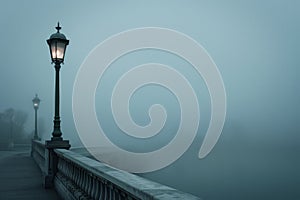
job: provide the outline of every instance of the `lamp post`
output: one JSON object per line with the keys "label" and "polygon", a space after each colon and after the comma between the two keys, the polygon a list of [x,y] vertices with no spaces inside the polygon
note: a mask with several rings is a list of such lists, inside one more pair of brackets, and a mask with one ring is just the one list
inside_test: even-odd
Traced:
{"label": "lamp post", "polygon": [[57,32],[51,35],[47,42],[49,46],[52,63],[54,63],[55,73],[55,108],[54,121],[54,126],[52,134],[51,141],[46,141],[46,145],[47,144],[49,148],[64,148],[69,149],[70,145],[68,140],[63,140],[62,135],[60,123],[61,123],[59,109],[60,109],[59,100],[60,102],[59,79],[59,73],[61,66],[62,63],[64,63],[64,60],[66,48],[69,43],[69,40],[67,40],[64,34],[60,33],[61,28],[58,23],[57,27],[56,28]]}
{"label": "lamp post", "polygon": [[7,112],[10,124],[10,136],[9,147],[12,148],[14,147],[14,143],[13,132],[13,123],[14,113],[15,113],[14,109],[11,108],[7,110]]}
{"label": "lamp post", "polygon": [[52,63],[54,63],[55,73],[55,105],[54,122],[53,120],[54,125],[51,140],[47,140],[45,143],[46,149],[47,147],[46,154],[46,175],[44,181],[44,188],[50,188],[54,187],[54,178],[57,171],[58,161],[57,156],[53,149],[69,149],[71,146],[68,140],[63,140],[62,135],[60,123],[61,123],[59,109],[60,94],[59,89],[60,88],[59,83],[59,73],[61,65],[64,61],[65,51],[66,51],[66,47],[69,43],[64,34],[60,33],[61,28],[58,23],[56,28],[57,32],[51,35],[47,42],[49,46]]}
{"label": "lamp post", "polygon": [[37,127],[37,111],[39,107],[40,102],[41,100],[39,99],[37,93],[35,97],[33,100],[32,99],[34,109],[35,111],[35,127],[34,136],[34,140],[40,140],[39,136],[38,138]]}

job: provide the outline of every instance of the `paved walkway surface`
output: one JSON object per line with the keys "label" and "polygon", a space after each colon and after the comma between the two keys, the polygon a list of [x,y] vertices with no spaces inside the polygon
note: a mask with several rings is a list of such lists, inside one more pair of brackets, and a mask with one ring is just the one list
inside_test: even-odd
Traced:
{"label": "paved walkway surface", "polygon": [[42,174],[32,158],[30,156],[30,150],[25,148],[26,149],[20,149],[9,151],[0,151],[0,200],[28,200],[26,199],[35,200],[58,200],[60,199],[58,195],[55,190],[51,189],[44,189],[42,185]]}

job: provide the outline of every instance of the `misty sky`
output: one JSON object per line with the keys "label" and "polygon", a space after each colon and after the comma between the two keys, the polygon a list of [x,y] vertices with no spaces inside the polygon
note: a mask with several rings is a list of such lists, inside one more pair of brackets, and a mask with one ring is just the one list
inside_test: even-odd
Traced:
{"label": "misty sky", "polygon": [[[206,49],[217,65],[223,78],[227,96],[227,114],[224,129],[220,139],[210,156],[201,161],[195,158],[204,134],[198,136],[184,158],[161,172],[169,175],[178,170],[186,172],[185,176],[179,177],[182,182],[196,181],[186,191],[196,194],[200,193],[211,199],[217,198],[223,195],[232,199],[241,197],[243,192],[248,192],[254,197],[270,197],[270,193],[264,191],[275,188],[278,193],[277,197],[285,193],[296,195],[295,188],[300,178],[297,167],[300,167],[299,156],[300,134],[300,59],[299,55],[300,38],[300,1],[295,0],[281,1],[200,1],[192,0],[182,1],[178,0],[152,1],[131,0],[125,1],[49,1],[45,2],[36,0],[20,1],[1,0],[0,5],[0,54],[1,62],[0,85],[0,111],[11,107],[25,111],[30,114],[25,129],[30,133],[34,128],[32,100],[36,92],[41,100],[38,116],[45,122],[45,138],[50,139],[54,109],[54,68],[50,60],[49,50],[46,41],[54,31],[58,20],[62,27],[62,31],[71,42],[67,48],[65,63],[61,69],[61,106],[62,128],[64,138],[71,140],[72,147],[81,145],[73,120],[72,109],[72,91],[77,72],[84,59],[93,48],[110,36],[129,29],[149,26],[170,28],[185,33],[201,44]],[[240,183],[257,184],[253,177],[262,177],[263,183],[250,191]],[[205,105],[209,104],[208,94],[204,92],[202,109],[207,112]],[[204,127],[200,130],[204,133],[209,115],[204,114]],[[179,112],[171,106],[169,111],[175,115]],[[148,176],[154,179],[160,176],[159,172]],[[170,177],[161,181],[171,185]],[[141,103],[143,99],[137,93],[136,100]],[[178,181],[173,187],[184,188]],[[213,187],[223,188],[215,194]],[[232,194],[237,188],[241,192],[237,195]],[[177,125],[172,126],[173,121],[169,121],[170,126],[176,130]],[[97,93],[96,98],[101,100],[101,95]],[[230,183],[225,181],[235,176]],[[147,59],[140,55],[139,60]],[[150,92],[156,88],[147,88]],[[95,106],[101,111],[101,105]],[[281,183],[273,182],[282,179]],[[210,177],[204,174],[214,174]],[[164,55],[160,53],[157,58]],[[174,101],[174,106],[179,105]],[[199,191],[199,188],[207,188]],[[223,166],[221,170],[218,166]],[[270,165],[273,170],[269,170]]]}

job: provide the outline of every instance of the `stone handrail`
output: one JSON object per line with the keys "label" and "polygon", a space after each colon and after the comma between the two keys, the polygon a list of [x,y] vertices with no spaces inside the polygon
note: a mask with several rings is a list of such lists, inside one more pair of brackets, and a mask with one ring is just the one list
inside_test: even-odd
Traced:
{"label": "stone handrail", "polygon": [[193,199],[199,199],[198,197],[182,192],[161,184],[154,182],[124,171],[113,168],[103,163],[94,160],[71,151],[59,149],[56,149],[55,152],[58,157],[58,167],[54,183],[56,190],[61,190],[61,192],[69,191],[68,198],[66,199],[86,199],[113,200],[130,199],[155,200],[153,199],[161,200],[180,199],[184,200]]}
{"label": "stone handrail", "polygon": [[[124,171],[116,169],[110,166],[87,157],[71,151],[63,149],[56,149],[49,151],[44,143],[34,140],[32,143],[32,156],[40,168],[43,173],[45,180],[44,186],[49,185],[49,176],[53,184],[53,186],[61,197],[66,200],[88,200],[92,199],[103,200],[139,200],[168,200],[172,199],[191,200],[198,200],[199,198],[190,194],[182,192],[167,186],[154,182]],[[52,158],[56,166],[48,166]]]}

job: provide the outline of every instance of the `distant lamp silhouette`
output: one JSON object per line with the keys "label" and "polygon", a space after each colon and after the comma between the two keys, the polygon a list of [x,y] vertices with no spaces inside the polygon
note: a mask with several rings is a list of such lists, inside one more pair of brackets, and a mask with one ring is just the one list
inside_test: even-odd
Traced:
{"label": "distant lamp silhouette", "polygon": [[34,136],[34,140],[39,140],[40,138],[38,137],[37,128],[37,111],[39,107],[40,102],[41,100],[39,99],[37,93],[35,97],[33,100],[32,99],[34,109],[35,111],[35,127]]}

